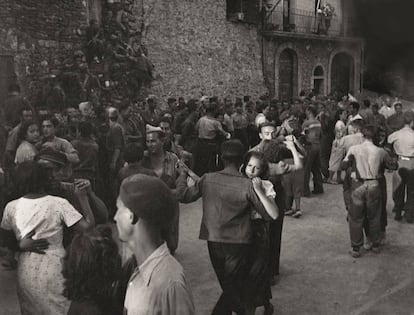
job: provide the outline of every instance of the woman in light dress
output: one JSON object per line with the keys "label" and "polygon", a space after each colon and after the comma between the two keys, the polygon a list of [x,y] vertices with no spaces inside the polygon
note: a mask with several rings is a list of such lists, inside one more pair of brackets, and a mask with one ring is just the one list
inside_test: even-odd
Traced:
{"label": "woman in light dress", "polygon": [[15,159],[15,164],[19,164],[25,161],[33,161],[38,151],[34,145],[40,140],[40,136],[39,125],[34,121],[29,121],[23,123],[19,129],[18,136],[19,145],[16,152]]}
{"label": "woman in light dress", "polygon": [[[346,134],[346,124],[345,124],[347,117],[347,110],[339,108],[335,115],[336,122],[334,131],[335,133],[335,139],[332,145],[331,155],[329,162],[329,177],[327,182],[331,184],[341,184],[342,182],[340,165],[344,157],[344,149],[342,143],[342,139]],[[333,180],[335,172],[337,175],[336,181]]]}
{"label": "woman in light dress", "polygon": [[[22,314],[66,315],[69,308],[70,303],[63,295],[62,259],[66,253],[62,243],[64,226],[80,232],[93,226],[94,220],[90,213],[85,212],[84,216],[73,208],[71,204],[65,199],[49,195],[45,193],[46,180],[47,176],[44,169],[37,163],[29,160],[18,165],[15,174],[17,186],[20,190],[21,198],[9,202],[6,206],[1,224],[1,228],[13,234],[19,243],[20,251],[17,258],[18,262],[17,271],[17,291]],[[79,198],[83,198],[86,193],[80,186],[76,191]],[[38,246],[28,246],[26,242],[32,242]],[[40,240],[44,241],[42,246]]]}

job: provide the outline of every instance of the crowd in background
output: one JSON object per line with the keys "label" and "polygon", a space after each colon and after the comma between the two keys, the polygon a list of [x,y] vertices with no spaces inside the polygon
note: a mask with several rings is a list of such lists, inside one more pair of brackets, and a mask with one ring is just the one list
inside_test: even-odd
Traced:
{"label": "crowd in background", "polygon": [[[11,85],[9,97],[3,102],[0,127],[1,185],[2,231],[1,246],[11,249],[5,252],[8,268],[18,268],[18,295],[23,314],[118,314],[124,308],[130,314],[142,314],[144,304],[165,314],[193,314],[194,310],[191,294],[181,266],[172,258],[179,245],[179,202],[187,203],[203,197],[203,211],[200,238],[207,241],[211,261],[223,291],[212,314],[254,314],[255,307],[264,306],[267,315],[273,312],[270,289],[279,274],[280,249],[284,216],[302,217],[301,198],[324,193],[323,184],[343,184],[344,200],[347,209],[353,257],[359,257],[361,247],[378,252],[384,240],[387,222],[385,168],[396,170],[393,176],[393,194],[395,219],[414,223],[414,146],[413,111],[404,111],[401,102],[386,95],[374,100],[357,100],[349,94],[341,98],[302,93],[298,99],[282,101],[264,96],[256,99],[246,96],[234,99],[203,96],[199,99],[169,98],[162,104],[153,95],[141,102],[123,102],[116,107],[96,108],[89,101],[60,111],[34,107],[22,96],[18,85]],[[153,269],[163,265],[152,281],[151,289],[142,287],[143,282],[149,283]],[[161,297],[157,294],[168,278],[170,284]],[[117,225],[117,236],[112,234],[113,220]],[[217,211],[224,211],[227,218],[220,216]],[[17,263],[14,251],[20,251]],[[55,279],[53,286],[48,285],[50,279]]]}

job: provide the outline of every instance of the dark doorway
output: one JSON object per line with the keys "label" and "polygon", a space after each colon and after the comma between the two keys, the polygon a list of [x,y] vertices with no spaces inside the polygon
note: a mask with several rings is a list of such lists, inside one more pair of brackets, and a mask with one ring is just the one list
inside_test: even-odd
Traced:
{"label": "dark doorway", "polygon": [[331,70],[331,92],[335,93],[336,92],[342,95],[346,94],[354,89],[353,83],[354,71],[354,63],[353,58],[349,55],[345,53],[340,53],[335,55],[332,61]]}
{"label": "dark doorway", "polygon": [[[3,100],[7,97],[8,93],[8,88],[10,84],[16,83],[16,75],[14,69],[14,60],[13,56],[7,55],[0,55],[0,100]],[[1,104],[3,102],[1,101],[0,101]]]}
{"label": "dark doorway", "polygon": [[280,54],[279,65],[279,100],[291,100],[297,93],[297,65],[298,65],[296,53],[290,49],[286,49]]}

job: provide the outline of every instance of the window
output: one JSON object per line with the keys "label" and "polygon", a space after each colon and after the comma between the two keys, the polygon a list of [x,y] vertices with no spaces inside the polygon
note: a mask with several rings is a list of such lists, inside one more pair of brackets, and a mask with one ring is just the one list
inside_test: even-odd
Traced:
{"label": "window", "polygon": [[259,1],[255,0],[226,0],[226,12],[227,20],[234,22],[241,22],[255,24],[259,24]]}
{"label": "window", "polygon": [[92,19],[93,21],[93,19],[97,21],[98,25],[101,25],[102,17],[102,5],[101,0],[87,0],[87,7],[86,5],[87,13],[87,19],[88,25]]}
{"label": "window", "polygon": [[8,93],[8,88],[10,84],[16,83],[16,75],[14,69],[14,61],[13,56],[7,55],[0,55],[0,98],[3,100],[7,97]]}

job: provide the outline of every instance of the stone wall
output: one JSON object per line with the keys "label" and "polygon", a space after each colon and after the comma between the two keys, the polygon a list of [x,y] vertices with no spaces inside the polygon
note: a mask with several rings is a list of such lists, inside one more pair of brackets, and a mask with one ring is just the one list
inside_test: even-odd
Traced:
{"label": "stone wall", "polygon": [[279,57],[283,50],[288,49],[292,50],[297,56],[298,66],[297,82],[298,82],[297,90],[298,94],[302,90],[309,92],[313,89],[313,75],[314,69],[318,66],[322,66],[324,73],[324,95],[331,93],[331,72],[332,60],[336,54],[343,52],[351,56],[354,62],[354,68],[351,87],[356,92],[360,91],[361,75],[361,56],[362,42],[357,40],[356,41],[335,39],[319,39],[315,36],[297,36],[295,37],[277,36],[265,39],[265,56],[264,60],[265,66],[265,78],[271,95],[278,97],[279,77]]}
{"label": "stone wall", "polygon": [[143,0],[145,31],[143,35],[143,43],[148,50],[150,59],[155,65],[154,81],[152,85],[152,93],[161,97],[182,95],[199,97],[203,94],[222,96],[228,95],[233,96],[248,95],[257,96],[266,93],[262,72],[260,41],[256,26],[243,23],[235,23],[226,21],[226,0]]}
{"label": "stone wall", "polygon": [[62,69],[65,60],[72,55],[73,51],[81,47],[80,29],[86,25],[86,17],[85,2],[81,0],[63,0],[59,1],[51,0],[36,1],[32,0],[3,0],[0,4],[0,54],[14,56],[14,70],[24,93],[36,103],[42,88],[41,77],[46,74],[58,72]]}

